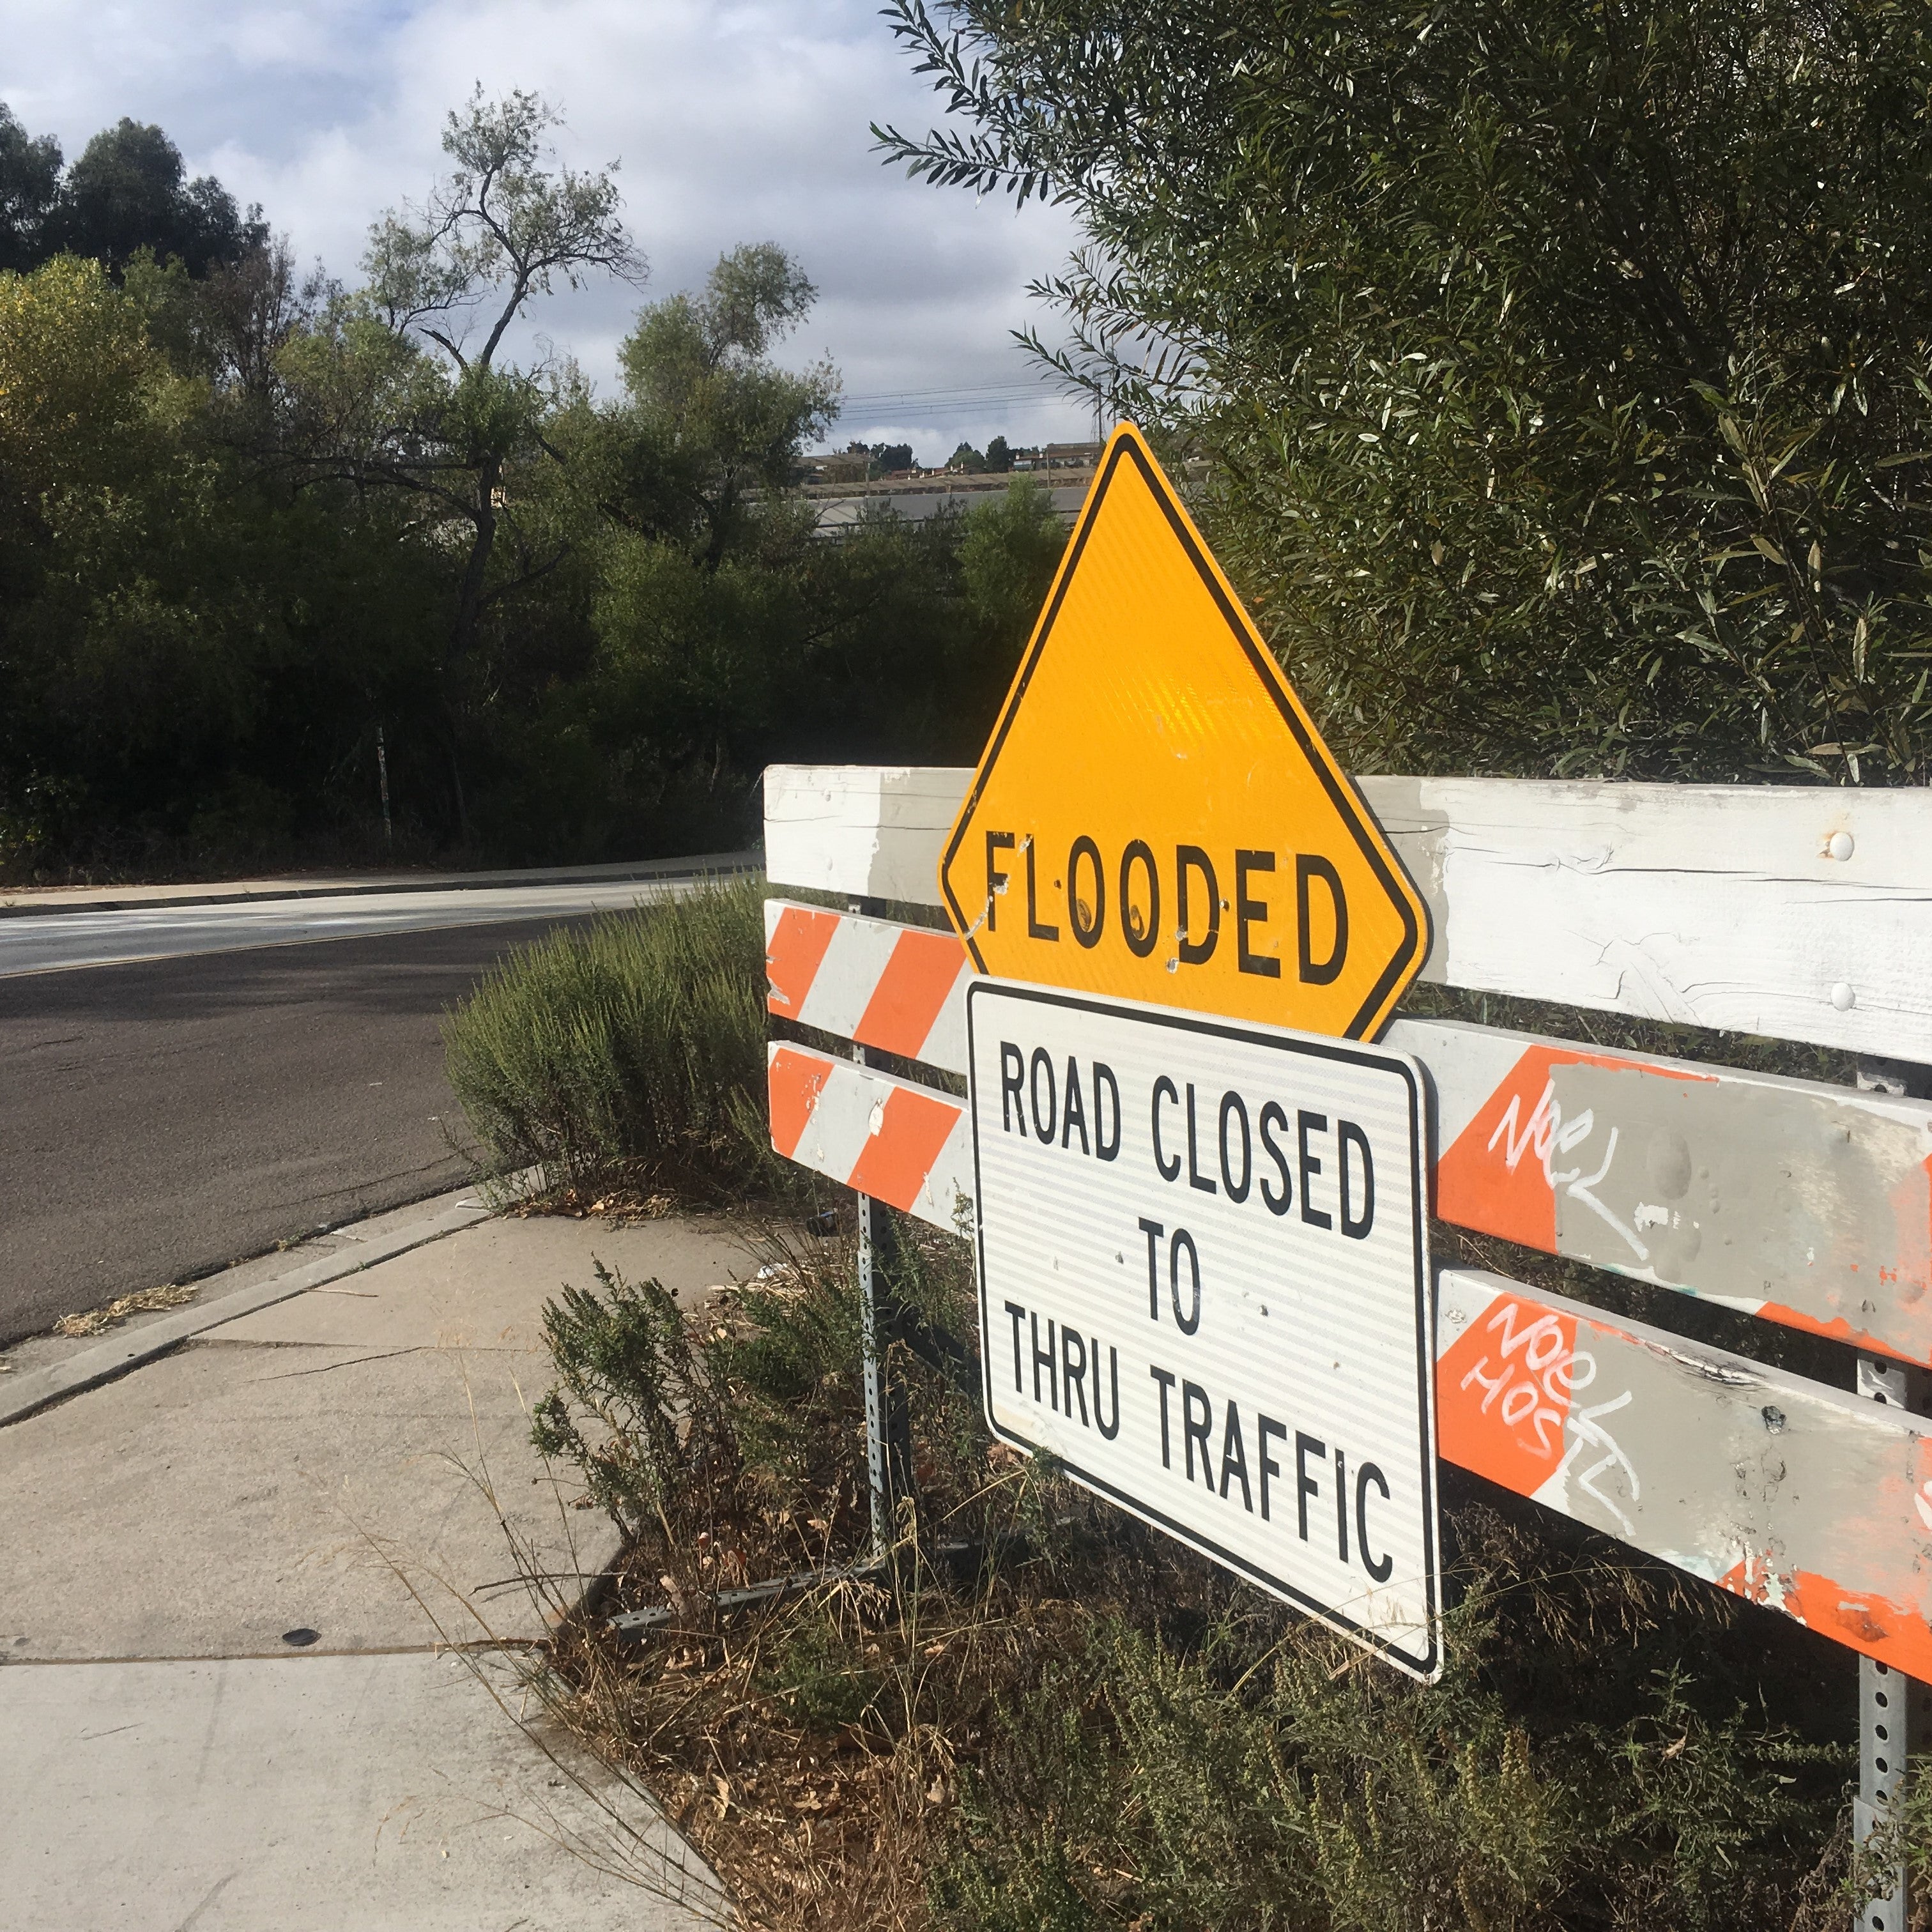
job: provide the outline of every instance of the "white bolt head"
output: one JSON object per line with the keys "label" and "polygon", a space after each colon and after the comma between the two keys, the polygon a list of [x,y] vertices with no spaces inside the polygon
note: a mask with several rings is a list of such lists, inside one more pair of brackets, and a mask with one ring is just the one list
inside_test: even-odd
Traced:
{"label": "white bolt head", "polygon": [[1827,842],[1826,850],[1833,860],[1842,862],[1848,860],[1854,850],[1854,839],[1848,832],[1840,830],[1832,834]]}
{"label": "white bolt head", "polygon": [[1841,1012],[1850,1010],[1855,1004],[1855,994],[1851,985],[1840,981],[1832,986],[1829,997],[1833,1008]]}

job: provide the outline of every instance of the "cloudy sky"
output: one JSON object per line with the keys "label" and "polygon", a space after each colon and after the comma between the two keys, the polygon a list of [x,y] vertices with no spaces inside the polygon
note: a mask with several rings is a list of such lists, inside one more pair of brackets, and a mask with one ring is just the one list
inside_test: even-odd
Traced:
{"label": "cloudy sky", "polygon": [[[212,172],[292,238],[298,257],[352,280],[368,223],[384,206],[422,193],[439,168],[442,117],[479,82],[491,93],[530,88],[563,109],[560,152],[579,166],[620,159],[628,219],[652,266],[646,296],[696,284],[721,250],[740,241],[776,239],[802,259],[822,297],[786,359],[833,356],[850,398],[834,440],[910,440],[926,462],[1000,432],[1016,442],[1090,435],[1090,416],[1036,376],[1008,332],[1032,314],[1024,285],[1060,262],[1075,238],[1064,214],[912,183],[871,152],[871,122],[926,128],[939,104],[866,0],[0,0],[0,92],[31,133],[53,133],[71,159],[93,133],[124,115],[165,128],[196,173]],[[638,296],[608,286],[542,304],[534,326],[604,384]]]}

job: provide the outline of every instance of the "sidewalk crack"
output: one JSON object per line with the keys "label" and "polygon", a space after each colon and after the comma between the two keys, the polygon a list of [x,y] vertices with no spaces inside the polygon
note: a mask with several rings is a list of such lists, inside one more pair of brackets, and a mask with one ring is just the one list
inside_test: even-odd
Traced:
{"label": "sidewalk crack", "polygon": [[239,1875],[238,1870],[230,1873],[218,1881],[201,1900],[174,1929],[174,1932],[188,1932],[206,1914],[222,1893]]}
{"label": "sidewalk crack", "polygon": [[255,1378],[258,1380],[286,1379],[332,1372],[337,1369],[388,1359],[424,1351],[419,1345],[370,1355],[331,1363],[311,1368]]}

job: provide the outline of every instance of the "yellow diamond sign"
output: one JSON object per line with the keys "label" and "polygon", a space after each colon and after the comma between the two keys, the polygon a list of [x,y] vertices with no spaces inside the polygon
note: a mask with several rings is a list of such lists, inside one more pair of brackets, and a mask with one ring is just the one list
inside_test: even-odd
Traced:
{"label": "yellow diamond sign", "polygon": [[982,973],[1360,1039],[1377,1038],[1428,952],[1426,905],[1283,676],[1137,430],[1124,424],[1112,436],[1046,606],[941,859],[940,884],[954,923]]}

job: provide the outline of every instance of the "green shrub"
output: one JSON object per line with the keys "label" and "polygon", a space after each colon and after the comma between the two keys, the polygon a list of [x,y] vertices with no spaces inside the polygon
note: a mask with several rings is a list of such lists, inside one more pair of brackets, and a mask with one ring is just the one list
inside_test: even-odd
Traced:
{"label": "green shrub", "polygon": [[658,1530],[674,1546],[709,1520],[711,1488],[737,1473],[737,1455],[728,1412],[705,1351],[694,1346],[675,1298],[656,1280],[633,1285],[599,1262],[593,1264],[602,1295],[565,1284],[560,1300],[547,1300],[542,1316],[545,1339],[560,1379],[533,1408],[531,1442],[544,1456],[572,1462],[585,1482],[589,1501],[608,1510],[630,1542]]}
{"label": "green shrub", "polygon": [[829,1736],[875,1715],[888,1684],[884,1673],[866,1664],[862,1644],[830,1606],[821,1605],[786,1631],[771,1666],[758,1680],[760,1688],[775,1699],[791,1721],[808,1732]]}
{"label": "green shrub", "polygon": [[780,1190],[788,1184],[769,1149],[764,1124],[766,1042],[761,880],[709,881],[684,896],[558,932],[511,956],[445,1018],[442,1030],[449,1080],[492,1173],[536,1167],[546,1189],[582,1190],[620,1180],[705,1201]]}
{"label": "green shrub", "polygon": [[[1842,1932],[1858,1894],[1846,1815],[1856,1660],[1828,1640],[1449,1468],[1443,1472],[1452,1606],[1444,1679],[1416,1685],[1065,1478],[988,1439],[976,1395],[896,1342],[888,1367],[904,1408],[916,1509],[904,1512],[895,1586],[841,1582],[728,1612],[715,1592],[856,1557],[868,1538],[852,1240],[847,1234],[776,1250],[761,1277],[677,1322],[669,1297],[605,1277],[596,1295],[568,1294],[546,1317],[561,1387],[538,1408],[539,1446],[568,1456],[636,1536],[616,1590],[622,1608],[671,1603],[673,1620],[636,1645],[604,1641],[569,1664],[579,1729],[639,1768],[761,1925],[802,1932]],[[901,1298],[972,1346],[973,1264],[966,1243],[900,1221],[891,1276]],[[1930,1778],[1911,1798],[1893,1852],[1926,1864]]]}
{"label": "green shrub", "polygon": [[[864,1436],[860,1394],[861,1342],[854,1246],[849,1238],[791,1243],[776,1228],[760,1238],[758,1250],[770,1257],[760,1278],[716,1296],[697,1320],[656,1280],[634,1284],[595,1260],[596,1289],[566,1285],[542,1310],[543,1333],[558,1381],[533,1408],[531,1441],[542,1455],[574,1465],[591,1503],[608,1511],[630,1544],[650,1545],[652,1575],[689,1570],[691,1586],[718,1582],[689,1563],[700,1528],[756,1552],[766,1568],[818,1559],[822,1546],[797,1546],[788,1526],[768,1550],[761,1539],[777,1525],[804,1524],[835,1491],[857,1498]],[[749,1519],[733,1528],[723,1520],[736,1513]]]}
{"label": "green shrub", "polygon": [[1223,560],[1349,769],[1922,784],[1932,764],[1927,652],[1932,198],[1926,194],[1932,14],[1890,0],[1679,0],[1635,8],[1582,0],[1485,0],[1437,8],[1394,0],[1188,0],[1149,10],[1100,0],[892,0],[886,16],[949,108],[952,124],[925,136],[884,132],[886,149],[934,181],[1052,198],[1081,224],[1084,247],[1037,290],[1069,323],[1069,345],[1047,359],[1179,450],[1209,459],[1202,509]]}
{"label": "green shrub", "polygon": [[[1755,1648],[1765,1624],[1598,1540],[1577,1539],[1567,1564],[1540,1538],[1472,1500],[1454,1512],[1462,1550],[1444,1678],[1417,1687],[1238,1588],[1218,1591],[1189,1576],[1196,1559],[1176,1560],[1163,1610],[1088,1584],[1077,1643],[1006,1696],[931,1885],[935,1920],[949,1932],[1019,1932],[1019,1928],[1280,1928],[1282,1932],[1639,1932],[1841,1925],[1850,1912],[1838,1822],[1847,1752],[1796,1727],[1814,1716],[1800,1668],[1772,1710],[1749,1682],[1778,1667]],[[1191,1594],[1207,1621],[1173,1614]]]}

